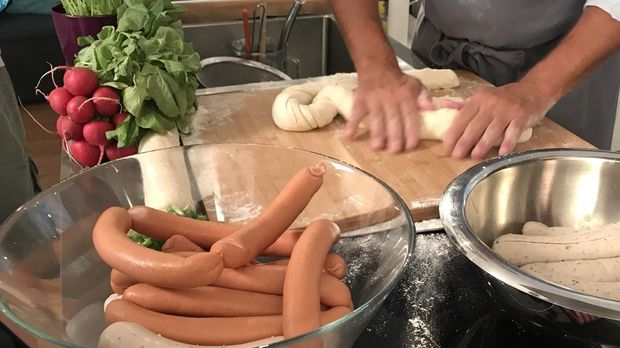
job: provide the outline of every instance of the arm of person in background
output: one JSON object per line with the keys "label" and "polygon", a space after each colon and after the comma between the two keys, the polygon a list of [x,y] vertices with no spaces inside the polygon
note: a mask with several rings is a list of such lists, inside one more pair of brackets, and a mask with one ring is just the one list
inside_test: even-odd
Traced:
{"label": "arm of person in background", "polygon": [[399,67],[394,53],[387,40],[378,15],[378,5],[376,0],[330,0],[341,30],[342,31],[358,75],[359,85],[355,92],[352,114],[345,129],[345,138],[351,139],[355,137],[360,124],[365,118],[370,132],[371,147],[375,150],[387,149],[394,153],[415,148],[418,142],[419,128],[418,97],[421,105],[430,104],[427,94],[418,80],[402,73]]}
{"label": "arm of person in background", "polygon": [[[499,87],[491,87],[478,90],[464,105],[450,128],[444,135],[444,147],[453,157],[462,158],[470,154],[475,159],[481,159],[488,153],[493,143],[503,138],[499,151],[500,155],[512,152],[522,131],[541,121],[550,108],[610,55],[620,48],[620,23],[617,19],[619,14],[615,12],[616,19],[600,8],[588,5],[575,26],[550,54],[536,65],[518,82]],[[616,3],[612,7],[617,11],[620,4]]]}

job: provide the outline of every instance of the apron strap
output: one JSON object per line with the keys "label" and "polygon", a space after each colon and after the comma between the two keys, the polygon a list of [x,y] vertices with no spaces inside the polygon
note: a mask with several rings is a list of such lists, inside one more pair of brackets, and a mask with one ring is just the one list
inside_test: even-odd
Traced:
{"label": "apron strap", "polygon": [[[534,48],[525,50],[515,49],[498,49],[464,39],[450,38],[438,30],[426,17],[422,17],[419,29],[413,42],[412,49],[422,60],[426,65],[437,68],[466,69],[472,71],[486,80],[498,86],[516,81],[532,66],[532,57],[541,55],[540,49]],[[548,45],[544,45],[544,51],[548,50]]]}
{"label": "apron strap", "polygon": [[462,68],[475,71],[482,76],[487,77],[495,84],[499,85],[508,83],[516,78],[517,72],[523,70],[525,63],[525,54],[522,50],[502,51],[496,50],[478,43],[464,40],[448,39],[444,39],[434,44],[430,49],[430,58],[435,64],[445,66],[453,63]]}

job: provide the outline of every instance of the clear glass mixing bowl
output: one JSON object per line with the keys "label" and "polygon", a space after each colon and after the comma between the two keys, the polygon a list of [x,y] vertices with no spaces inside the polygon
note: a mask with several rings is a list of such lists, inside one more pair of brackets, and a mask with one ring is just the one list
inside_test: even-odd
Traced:
{"label": "clear glass mixing bowl", "polygon": [[406,205],[396,193],[377,178],[342,162],[317,154],[289,148],[263,145],[222,144],[175,148],[145,153],[101,165],[71,177],[45,191],[17,210],[0,228],[0,310],[20,327],[40,339],[63,347],[94,347],[106,325],[103,319],[103,302],[111,292],[109,281],[110,268],[100,260],[92,244],[91,231],[98,216],[107,208],[113,206],[128,207],[145,204],[157,207],[174,204],[180,207],[188,204],[213,220],[243,223],[257,215],[299,169],[325,161],[328,167],[323,186],[293,226],[302,227],[317,218],[330,218],[337,222],[344,233],[334,250],[345,258],[349,268],[345,281],[350,287],[356,310],[341,319],[303,336],[272,345],[282,346],[314,339],[322,342],[324,347],[346,347],[351,345],[370,321],[386,297],[396,284],[411,256],[415,233],[412,219]]}

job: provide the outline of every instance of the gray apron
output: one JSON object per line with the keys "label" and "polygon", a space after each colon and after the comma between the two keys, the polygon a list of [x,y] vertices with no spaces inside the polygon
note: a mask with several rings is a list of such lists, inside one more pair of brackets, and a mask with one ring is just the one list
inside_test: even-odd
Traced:
{"label": "gray apron", "polygon": [[36,181],[36,168],[27,153],[24,131],[20,113],[16,102],[16,97],[6,68],[0,56],[0,224],[9,215],[21,205],[33,197],[36,192],[40,190]]}
{"label": "gray apron", "polygon": [[[585,0],[522,0],[518,1],[494,0],[429,0],[424,3],[419,15],[412,49],[426,65],[437,68],[468,69],[497,86],[517,81],[534,65],[546,56],[559,42],[575,23],[581,14]],[[611,145],[620,85],[620,53],[616,53],[597,69],[584,81],[562,99],[548,112],[547,116],[599,148],[609,149]]]}

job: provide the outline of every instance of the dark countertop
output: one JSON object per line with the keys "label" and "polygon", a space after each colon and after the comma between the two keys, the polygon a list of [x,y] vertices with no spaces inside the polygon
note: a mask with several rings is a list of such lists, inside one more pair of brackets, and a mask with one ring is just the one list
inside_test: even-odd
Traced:
{"label": "dark countertop", "polygon": [[482,272],[454,247],[444,232],[419,234],[416,238],[413,259],[399,283],[384,303],[378,314],[356,342],[355,347],[444,347],[449,345],[450,341],[464,326],[463,324],[472,322],[490,309],[493,304],[487,290]]}
{"label": "dark countertop", "polygon": [[483,271],[471,262],[455,248],[444,232],[417,234],[413,259],[399,283],[386,300],[376,316],[355,343],[354,348],[379,347],[455,347],[461,348],[482,347],[602,347],[605,345],[586,343],[555,327],[537,324],[533,326],[527,321],[516,321],[509,310],[500,302]]}

